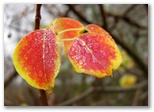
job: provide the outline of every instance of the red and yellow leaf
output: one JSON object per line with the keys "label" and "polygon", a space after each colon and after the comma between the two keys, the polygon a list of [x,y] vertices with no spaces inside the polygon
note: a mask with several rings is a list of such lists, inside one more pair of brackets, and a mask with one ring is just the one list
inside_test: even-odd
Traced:
{"label": "red and yellow leaf", "polygon": [[67,53],[73,40],[78,37],[79,37],[79,36],[84,30],[84,29],[83,25],[79,22],[73,19],[67,18],[59,18],[54,21],[53,22],[53,27],[52,25],[53,31],[58,35],[56,36],[64,42],[64,48],[66,53]]}
{"label": "red and yellow leaf", "polygon": [[93,24],[90,24],[86,26],[85,29],[86,30],[90,33],[93,32],[101,35],[108,38],[111,38],[112,41],[114,41],[107,31],[104,30],[104,29],[97,25]]}
{"label": "red and yellow leaf", "polygon": [[74,67],[76,71],[80,73],[84,73],[101,78],[106,76],[110,76],[112,74],[112,70],[114,70],[118,68],[121,63],[122,59],[120,52],[115,42],[109,37],[105,34],[104,35],[100,34],[96,31],[96,33],[92,32],[83,34],[78,38],[75,40],[73,42],[70,48],[68,55],[70,60]]}
{"label": "red and yellow leaf", "polygon": [[137,77],[135,75],[131,74],[125,74],[121,76],[119,82],[121,87],[126,87],[124,88],[130,87],[134,85],[135,85],[135,84],[137,81]]}
{"label": "red and yellow leaf", "polygon": [[58,18],[53,21],[53,25],[52,28],[53,26],[53,31],[57,34],[61,32],[62,31],[67,30],[65,31],[72,29],[70,30],[74,29],[79,30],[77,29],[83,28],[83,25],[79,22],[73,19],[69,18]]}
{"label": "red and yellow leaf", "polygon": [[48,91],[50,93],[51,93],[54,86],[54,81],[59,71],[60,67],[60,50],[59,45],[58,45],[56,36],[53,32],[52,30],[48,29],[44,30],[36,30],[27,35],[22,39],[21,39],[16,48],[14,52],[13,59],[14,65],[17,71],[23,79],[25,79],[31,86]]}
{"label": "red and yellow leaf", "polygon": [[107,33],[108,34],[104,29],[97,25],[93,24],[90,24],[86,26],[85,29],[89,32],[93,32],[101,34],[106,34]]}
{"label": "red and yellow leaf", "polygon": [[73,40],[79,37],[84,30],[85,29],[80,29],[82,30],[71,30],[63,32],[58,35],[58,37],[62,39],[65,52],[67,55],[67,53],[69,50]]}

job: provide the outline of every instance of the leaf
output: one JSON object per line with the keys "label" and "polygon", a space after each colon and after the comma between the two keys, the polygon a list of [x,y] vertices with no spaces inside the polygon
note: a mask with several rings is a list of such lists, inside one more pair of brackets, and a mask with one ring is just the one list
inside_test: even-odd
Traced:
{"label": "leaf", "polygon": [[90,24],[86,26],[85,29],[86,30],[90,33],[92,32],[102,35],[103,37],[110,38],[111,41],[114,41],[110,35],[109,33],[99,26],[98,26],[94,24]]}
{"label": "leaf", "polygon": [[90,33],[87,33],[83,34],[78,38],[74,40],[71,46],[69,51],[68,56],[76,71],[80,73],[84,73],[101,78],[106,76],[110,76],[112,74],[112,70],[114,70],[118,68],[121,63],[122,60],[120,52],[116,44],[106,32],[104,33],[98,33],[96,30],[96,33],[92,31],[92,33],[90,30]]}
{"label": "leaf", "polygon": [[124,74],[120,79],[119,81],[120,85],[120,86],[125,87],[130,87],[134,85],[135,85],[136,81],[137,81],[137,77],[135,75],[131,74]]}
{"label": "leaf", "polygon": [[84,27],[83,26],[80,22],[79,22],[73,19],[69,18],[59,18],[55,19],[52,23],[53,23],[52,29],[53,27],[53,29],[56,34],[60,33],[60,32],[65,30],[66,31],[70,30],[71,29],[76,29],[76,30]]}
{"label": "leaf", "polygon": [[53,31],[48,28],[49,29],[41,30],[36,30],[27,35],[22,39],[21,39],[16,48],[13,55],[13,62],[15,67],[17,71],[23,79],[25,79],[31,86],[48,91],[48,93],[51,93],[54,86],[54,81],[59,71],[60,67],[60,50],[59,45],[57,42],[56,36],[53,32]]}
{"label": "leaf", "polygon": [[64,42],[64,48],[66,53],[67,53],[73,40],[78,37],[79,37],[79,36],[84,30],[84,29],[83,25],[79,22],[73,19],[67,18],[57,18],[54,22],[53,20],[53,25],[52,27],[53,31],[57,34],[58,38]]}
{"label": "leaf", "polygon": [[81,34],[81,32],[84,30],[82,29],[80,30],[72,30],[63,32],[59,34],[58,35],[59,39],[60,37],[61,39],[62,40],[65,52],[67,54],[74,39],[78,38]]}
{"label": "leaf", "polygon": [[85,29],[89,32],[93,32],[98,33],[104,35],[104,34],[110,36],[105,30],[98,26],[94,24],[90,24],[86,26]]}

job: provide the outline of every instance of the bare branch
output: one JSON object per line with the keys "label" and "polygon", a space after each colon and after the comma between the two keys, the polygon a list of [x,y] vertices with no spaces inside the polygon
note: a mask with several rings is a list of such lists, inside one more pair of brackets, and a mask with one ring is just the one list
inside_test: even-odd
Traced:
{"label": "bare branch", "polygon": [[105,30],[107,30],[107,26],[106,15],[104,10],[104,6],[101,4],[99,4],[100,11],[102,15],[102,17],[103,25],[102,25]]}
{"label": "bare branch", "polygon": [[57,105],[60,106],[65,106],[70,105],[81,100],[82,100],[92,93],[94,92],[94,88],[89,88],[88,90],[81,94],[77,96],[76,96],[73,98],[67,101],[63,102]]}
{"label": "bare branch", "polygon": [[123,16],[125,16],[134,9],[137,5],[138,4],[132,4],[123,14]]}
{"label": "bare branch", "polygon": [[94,92],[98,92],[109,93],[113,94],[111,93],[123,92],[127,92],[134,91],[139,88],[143,88],[143,87],[147,86],[148,83],[146,79],[145,81],[143,81],[131,87],[124,88],[122,87],[103,87],[105,88],[98,87],[96,88],[92,87],[87,90],[81,94],[77,96],[76,96],[73,98],[59,104],[57,105],[59,106],[63,106],[72,105],[72,104],[84,99],[85,98],[87,97]]}
{"label": "bare branch", "polygon": [[143,81],[131,87],[124,88],[122,87],[110,87],[98,88],[94,89],[98,92],[108,93],[112,93],[110,94],[114,93],[125,92],[136,91],[136,89],[145,87],[146,85],[147,87],[148,81],[146,80]]}
{"label": "bare branch", "polygon": [[73,5],[69,4],[67,4],[71,11],[73,11],[79,18],[85,22],[85,23],[90,24],[92,22],[89,21],[77,11],[76,10]]}
{"label": "bare branch", "polygon": [[[147,29],[147,27],[145,26],[143,26],[139,24],[127,17],[123,15],[117,15],[107,12],[105,13],[109,16],[113,16],[114,18],[118,20],[118,21],[115,22],[115,24],[117,24],[120,19],[121,19],[133,26],[141,29]],[[115,26],[110,29],[115,29],[113,28],[117,25],[113,25],[113,26]]]}
{"label": "bare branch", "polygon": [[40,93],[40,98],[43,105],[44,106],[48,106],[47,98],[46,95],[45,91],[40,89],[39,91]]}
{"label": "bare branch", "polygon": [[[114,16],[115,19],[115,22],[114,25],[110,28],[110,30],[114,29],[121,18],[122,19],[122,18],[126,18],[126,20],[127,20],[126,15],[131,11],[137,6],[137,4],[134,4],[130,6],[123,14],[122,16],[119,16],[119,15],[113,15],[114,14],[108,13],[106,12],[106,13],[108,16]],[[125,19],[124,19],[125,20]],[[129,21],[129,20],[128,20]],[[127,22],[127,21],[126,22]]]}
{"label": "bare branch", "polygon": [[37,4],[36,7],[36,11],[35,22],[35,26],[34,30],[39,29],[40,28],[40,24],[41,16],[40,14],[41,4]]}

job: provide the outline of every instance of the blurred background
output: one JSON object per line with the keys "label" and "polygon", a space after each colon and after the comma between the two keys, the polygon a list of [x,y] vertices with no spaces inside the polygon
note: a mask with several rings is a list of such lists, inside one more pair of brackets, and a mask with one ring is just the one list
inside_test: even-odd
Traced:
{"label": "blurred background", "polygon": [[[91,76],[87,76],[83,74],[76,73],[73,68],[71,64],[66,56],[62,54],[62,63],[61,67],[60,72],[55,81],[55,86],[54,91],[51,95],[47,95],[49,105],[54,106],[59,105],[63,106],[67,105],[76,106],[148,106],[148,4],[86,4],[82,5],[68,4],[43,4],[41,8],[41,28],[45,28],[49,25],[50,21],[56,18],[61,17],[69,17],[75,19],[79,21],[84,25],[92,23],[96,24],[100,26],[109,32],[118,45],[122,55],[123,59],[121,66],[114,72],[112,77],[107,77],[99,79]],[[4,7],[4,106],[38,106],[42,104],[39,97],[39,90],[34,88],[29,85],[19,76],[14,67],[12,61],[12,57],[15,47],[19,41],[21,39],[28,33],[34,30],[34,25],[36,10],[36,4],[5,4]]]}

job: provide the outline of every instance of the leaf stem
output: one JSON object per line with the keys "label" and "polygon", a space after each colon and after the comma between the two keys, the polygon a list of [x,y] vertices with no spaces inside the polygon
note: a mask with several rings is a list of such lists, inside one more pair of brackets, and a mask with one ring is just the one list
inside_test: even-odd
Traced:
{"label": "leaf stem", "polygon": [[47,98],[46,95],[45,91],[40,89],[39,91],[40,93],[40,99],[43,105],[44,106],[48,106]]}

